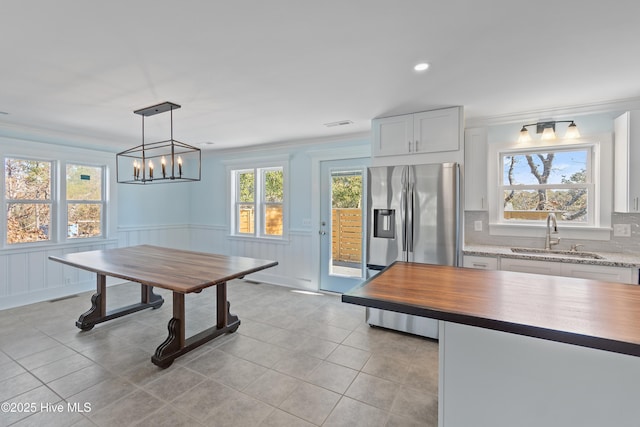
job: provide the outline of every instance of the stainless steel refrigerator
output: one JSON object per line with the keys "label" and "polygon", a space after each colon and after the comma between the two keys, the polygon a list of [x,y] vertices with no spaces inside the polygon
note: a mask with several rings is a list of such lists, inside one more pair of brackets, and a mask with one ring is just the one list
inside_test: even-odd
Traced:
{"label": "stainless steel refrigerator", "polygon": [[[367,179],[368,188],[367,207],[367,242],[366,247],[367,271],[371,275],[396,261],[403,261],[447,265],[458,265],[459,251],[459,167],[457,163],[444,163],[404,166],[374,167],[368,168]],[[436,320],[376,309],[367,308],[366,320],[369,324],[403,331],[432,338],[438,338],[438,324]]]}

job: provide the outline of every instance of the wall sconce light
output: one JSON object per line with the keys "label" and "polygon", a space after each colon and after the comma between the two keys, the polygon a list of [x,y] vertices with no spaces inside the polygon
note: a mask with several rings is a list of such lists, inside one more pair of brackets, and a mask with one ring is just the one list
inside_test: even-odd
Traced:
{"label": "wall sconce light", "polygon": [[580,134],[574,121],[572,120],[568,120],[564,121],[549,121],[523,125],[518,140],[519,143],[523,143],[531,141],[531,137],[527,128],[530,126],[536,126],[536,133],[541,135],[541,140],[552,140],[556,139],[555,128],[556,123],[570,123],[565,134],[565,139],[572,139],[579,138]]}

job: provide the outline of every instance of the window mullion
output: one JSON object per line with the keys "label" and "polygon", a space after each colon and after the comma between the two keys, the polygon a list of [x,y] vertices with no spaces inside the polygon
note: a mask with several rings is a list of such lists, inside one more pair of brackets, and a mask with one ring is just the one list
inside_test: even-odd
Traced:
{"label": "window mullion", "polygon": [[266,213],[264,209],[264,176],[265,170],[261,168],[255,169],[256,173],[256,182],[255,180],[256,196],[255,198],[256,202],[256,213],[255,217],[256,223],[255,225],[256,235],[260,237],[264,237],[265,233],[264,226],[264,217]]}

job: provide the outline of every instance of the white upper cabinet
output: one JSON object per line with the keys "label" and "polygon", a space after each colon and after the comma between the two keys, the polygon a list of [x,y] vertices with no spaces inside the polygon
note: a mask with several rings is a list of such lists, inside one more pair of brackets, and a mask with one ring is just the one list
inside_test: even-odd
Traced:
{"label": "white upper cabinet", "polygon": [[464,139],[464,203],[464,210],[488,210],[487,201],[487,128],[469,128],[465,130]]}
{"label": "white upper cabinet", "polygon": [[460,107],[442,109],[398,116],[375,119],[372,121],[373,133],[373,156],[403,155],[421,153],[430,153],[448,151],[456,151],[460,149]]}
{"label": "white upper cabinet", "polygon": [[374,143],[372,150],[374,156],[394,155],[398,155],[410,153],[412,149],[413,139],[413,114],[375,119],[372,122]]}
{"label": "white upper cabinet", "polygon": [[619,212],[640,212],[640,167],[636,164],[640,158],[640,111],[628,111],[615,119],[614,126],[615,137],[614,150],[614,211]]}

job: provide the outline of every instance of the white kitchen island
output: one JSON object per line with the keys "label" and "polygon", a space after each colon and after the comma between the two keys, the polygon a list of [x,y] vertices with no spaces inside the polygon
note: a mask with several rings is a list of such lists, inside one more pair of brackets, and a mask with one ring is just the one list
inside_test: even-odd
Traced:
{"label": "white kitchen island", "polygon": [[342,301],[439,319],[440,345],[439,425],[444,427],[481,426],[640,426],[640,291],[638,286],[571,278],[498,271],[485,271],[453,267],[406,263],[395,263],[382,273],[343,296]]}

